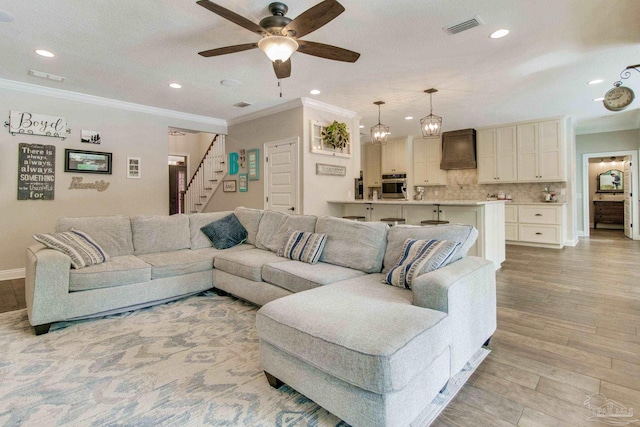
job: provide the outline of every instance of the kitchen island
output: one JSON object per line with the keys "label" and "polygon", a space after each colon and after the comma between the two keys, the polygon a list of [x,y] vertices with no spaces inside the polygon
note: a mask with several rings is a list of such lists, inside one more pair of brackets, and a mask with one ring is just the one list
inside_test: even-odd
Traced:
{"label": "kitchen island", "polygon": [[483,257],[493,262],[497,271],[505,259],[505,201],[449,200],[430,200],[420,201],[398,200],[335,200],[328,203],[342,205],[342,216],[362,216],[367,221],[379,221],[383,218],[404,218],[406,224],[418,225],[425,220],[434,220],[447,221],[453,224],[460,224],[473,225],[479,232],[477,241],[470,249],[468,254]]}

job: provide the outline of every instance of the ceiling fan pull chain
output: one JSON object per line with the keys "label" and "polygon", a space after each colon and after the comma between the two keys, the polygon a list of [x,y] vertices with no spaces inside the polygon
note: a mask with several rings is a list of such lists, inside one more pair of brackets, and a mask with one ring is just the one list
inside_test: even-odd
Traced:
{"label": "ceiling fan pull chain", "polygon": [[279,94],[280,98],[284,97],[283,96],[282,92],[282,88],[281,79],[278,79]]}

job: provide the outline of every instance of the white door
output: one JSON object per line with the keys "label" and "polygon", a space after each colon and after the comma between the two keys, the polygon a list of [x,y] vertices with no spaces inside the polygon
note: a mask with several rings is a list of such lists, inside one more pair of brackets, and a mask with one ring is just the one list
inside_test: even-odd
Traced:
{"label": "white door", "polygon": [[632,239],[633,237],[632,228],[633,210],[632,195],[632,176],[631,161],[625,159],[623,170],[624,199],[624,232],[625,236]]}
{"label": "white door", "polygon": [[289,213],[300,213],[298,185],[299,180],[298,171],[298,139],[283,141],[264,144],[265,162],[264,166],[265,174],[265,209]]}

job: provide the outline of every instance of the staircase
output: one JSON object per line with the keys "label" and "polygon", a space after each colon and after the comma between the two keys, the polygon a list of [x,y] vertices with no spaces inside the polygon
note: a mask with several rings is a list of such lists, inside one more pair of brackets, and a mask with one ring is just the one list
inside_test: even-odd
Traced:
{"label": "staircase", "polygon": [[183,213],[200,213],[214,195],[217,189],[222,183],[222,179],[226,174],[227,170],[225,146],[225,140],[224,135],[216,135],[191,180],[184,194],[183,208]]}

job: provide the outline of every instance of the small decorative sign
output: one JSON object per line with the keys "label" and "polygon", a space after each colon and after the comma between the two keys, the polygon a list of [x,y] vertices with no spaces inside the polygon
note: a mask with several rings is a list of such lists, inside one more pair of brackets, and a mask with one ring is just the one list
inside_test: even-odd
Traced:
{"label": "small decorative sign", "polygon": [[55,178],[55,146],[49,145],[19,143],[18,188],[18,200],[54,200]]}
{"label": "small decorative sign", "polygon": [[223,183],[223,192],[236,192],[236,180],[224,180]]}
{"label": "small decorative sign", "polygon": [[81,142],[84,143],[100,144],[101,142],[101,138],[99,132],[95,131],[86,130],[82,130],[81,133]]}
{"label": "small decorative sign", "polygon": [[342,176],[346,176],[346,166],[335,165],[316,163],[316,175]]}
{"label": "small decorative sign", "polygon": [[127,157],[127,178],[134,179],[139,179],[141,176],[141,159],[137,157]]}
{"label": "small decorative sign", "polygon": [[83,177],[72,177],[71,183],[68,189],[72,190],[75,189],[79,189],[83,190],[87,189],[96,190],[99,192],[103,192],[109,187],[110,183],[106,181],[102,180],[93,182],[83,183]]}
{"label": "small decorative sign", "polygon": [[67,128],[67,123],[65,119],[61,117],[57,117],[27,112],[10,111],[10,121],[4,124],[9,127],[9,131],[12,135],[21,134],[36,135],[61,138],[63,141],[71,131]]}
{"label": "small decorative sign", "polygon": [[240,175],[239,173],[239,178],[238,183],[239,181],[238,187],[238,191],[241,192],[247,192],[248,190],[248,177],[247,173],[241,173]]}
{"label": "small decorative sign", "polygon": [[247,151],[248,165],[248,176],[249,180],[259,180],[259,149],[252,149]]}

